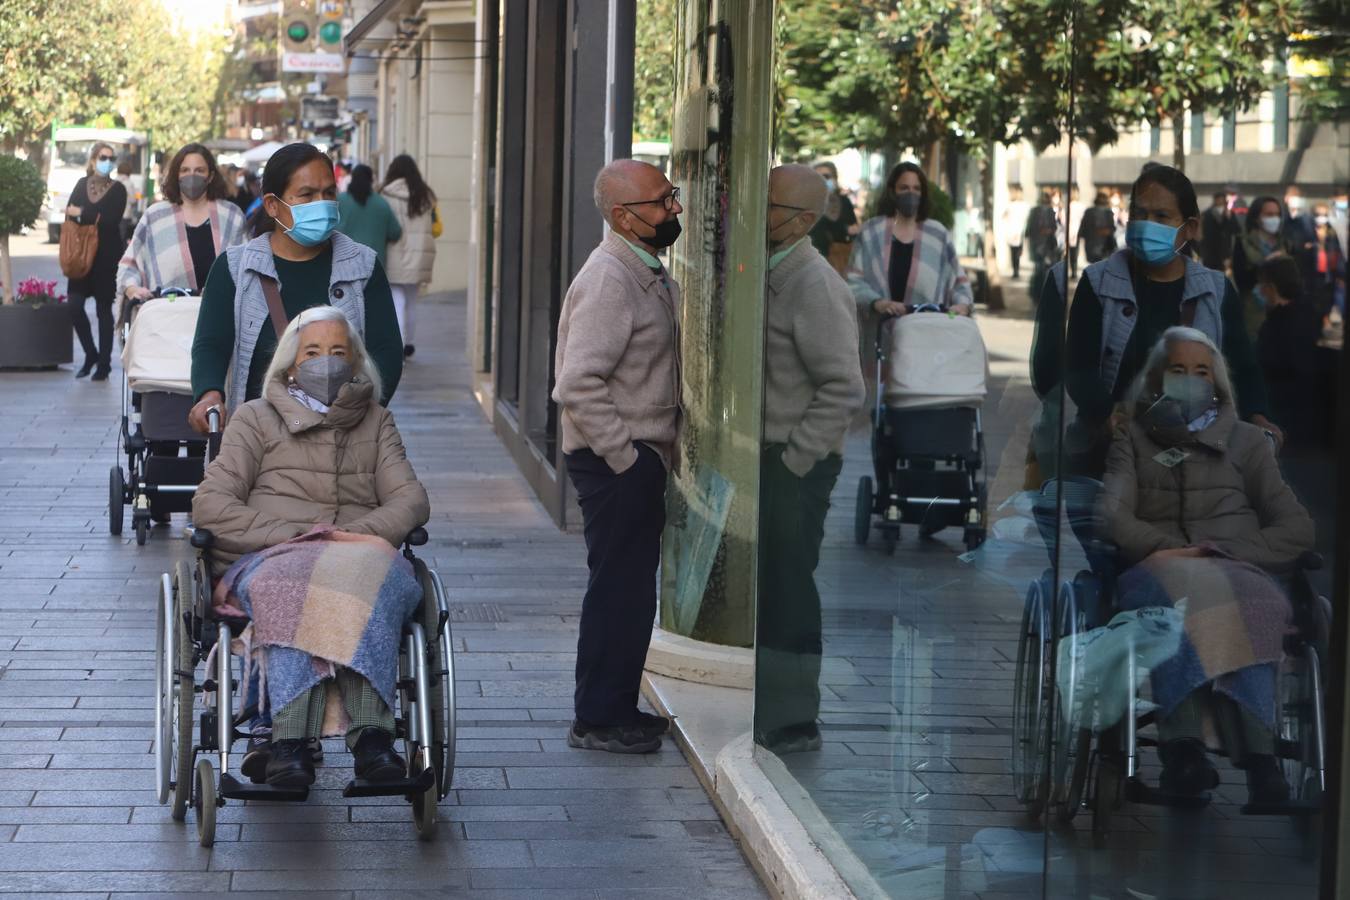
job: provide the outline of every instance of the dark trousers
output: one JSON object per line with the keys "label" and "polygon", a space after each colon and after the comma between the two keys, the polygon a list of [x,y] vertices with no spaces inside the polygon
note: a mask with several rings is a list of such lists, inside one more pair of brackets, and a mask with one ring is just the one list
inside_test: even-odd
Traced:
{"label": "dark trousers", "polygon": [[73,327],[86,357],[96,359],[98,368],[102,370],[110,370],[114,330],[113,308],[115,295],[113,290],[101,291],[93,295],[95,304],[99,336],[97,348],[94,343],[89,319],[85,311],[85,301],[89,295],[72,290],[68,302]]}
{"label": "dark trousers", "polygon": [[1012,278],[1018,278],[1020,274],[1020,265],[1022,253],[1022,244],[1009,245],[1012,274]]}
{"label": "dark trousers", "polygon": [[628,724],[636,721],[638,695],[657,605],[656,575],[665,520],[666,469],[657,452],[639,442],[637,462],[617,476],[604,460],[588,449],[566,455],[566,464],[582,511],[589,575],[580,621],[574,700],[576,718],[584,723],[598,726]]}
{"label": "dark trousers", "polygon": [[762,456],[760,492],[756,690],[755,695],[755,730],[762,738],[781,728],[814,724],[819,713],[822,646],[821,601],[813,575],[818,562],[830,496],[842,468],[842,459],[834,454],[817,463],[803,478],[794,474],[782,463],[783,444],[766,446]]}

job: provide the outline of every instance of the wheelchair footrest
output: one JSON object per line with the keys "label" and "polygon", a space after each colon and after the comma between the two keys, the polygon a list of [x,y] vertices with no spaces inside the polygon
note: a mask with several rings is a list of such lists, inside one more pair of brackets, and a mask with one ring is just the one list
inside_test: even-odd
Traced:
{"label": "wheelchair footrest", "polygon": [[375,782],[357,778],[349,782],[343,790],[343,798],[382,796],[410,796],[422,793],[431,788],[435,781],[434,771],[427,769],[421,772],[417,778]]}
{"label": "wheelchair footrest", "polygon": [[1162,806],[1185,809],[1201,809],[1209,805],[1212,799],[1211,794],[1207,792],[1197,795],[1183,795],[1166,793],[1144,782],[1136,776],[1126,781],[1124,793],[1126,801],[1137,804]]}
{"label": "wheelchair footrest", "polygon": [[263,784],[243,783],[230,773],[223,773],[220,777],[220,795],[229,799],[277,801],[282,802],[296,802],[305,801],[308,797],[309,787],[285,787]]}
{"label": "wheelchair footrest", "polygon": [[1290,800],[1280,803],[1249,803],[1240,807],[1240,814],[1245,815],[1311,816],[1322,812],[1323,807],[1321,803],[1317,801]]}

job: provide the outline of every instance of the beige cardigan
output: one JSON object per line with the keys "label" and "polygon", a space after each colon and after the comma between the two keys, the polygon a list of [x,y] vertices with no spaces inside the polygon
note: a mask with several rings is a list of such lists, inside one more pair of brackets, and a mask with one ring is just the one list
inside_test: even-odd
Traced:
{"label": "beige cardigan", "polygon": [[564,453],[589,448],[619,474],[637,461],[636,440],[648,444],[670,465],[680,421],[680,379],[677,314],[679,299],[678,286],[664,269],[659,274],[642,262],[622,238],[610,231],[600,246],[594,250],[570,286],[561,308],[555,361],[556,383],[552,397],[562,408],[560,419]]}
{"label": "beige cardigan", "polygon": [[428,496],[409,462],[391,413],[372,400],[370,383],[354,382],[344,386],[327,414],[309,409],[292,398],[280,381],[267,384],[263,397],[242,405],[228,422],[219,455],[211,462],[193,500],[193,522],[215,534],[213,561],[219,574],[239,557],[302,535],[320,523],[353,533],[377,535],[397,547],[413,528],[425,524],[430,515]]}

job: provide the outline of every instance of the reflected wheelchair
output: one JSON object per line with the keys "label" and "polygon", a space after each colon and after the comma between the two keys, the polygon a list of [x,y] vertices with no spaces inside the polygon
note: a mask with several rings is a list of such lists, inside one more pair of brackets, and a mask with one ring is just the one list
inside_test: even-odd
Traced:
{"label": "reflected wheelchair", "polygon": [[[240,621],[221,619],[212,612],[211,550],[215,536],[199,527],[191,531],[191,544],[198,552],[195,565],[180,559],[173,573],[162,574],[157,607],[154,751],[159,804],[169,804],[173,820],[184,821],[189,807],[193,808],[200,845],[213,845],[218,808],[231,800],[305,801],[309,787],[283,787],[243,782],[229,771],[232,744],[251,737],[245,726],[257,710],[234,701],[240,684],[231,644]],[[427,531],[419,527],[409,534],[402,548],[422,589],[422,600],[412,620],[404,626],[395,691],[396,738],[402,739],[408,767],[406,778],[388,783],[353,779],[343,789],[343,797],[402,796],[410,803],[415,830],[421,839],[430,840],[436,831],[436,806],[450,791],[455,763],[456,715],[453,644],[447,596],[438,574],[413,554],[412,548],[428,543]]]}
{"label": "reflected wheelchair", "polygon": [[[1074,643],[1088,630],[1108,623],[1116,611],[1114,548],[1094,536],[1093,508],[1100,483],[1086,478],[1064,478],[1062,508],[1055,483],[1048,483],[1038,497],[1033,512],[1049,547],[1054,547],[1052,531],[1062,510],[1087,559],[1087,567],[1056,585],[1053,569],[1047,569],[1028,589],[1021,618],[1014,681],[1012,737],[1012,764],[1015,795],[1031,818],[1047,817],[1066,826],[1084,809],[1091,811],[1093,843],[1099,850],[1107,845],[1113,815],[1125,802],[1197,810],[1211,803],[1211,795],[1169,796],[1140,778],[1140,750],[1156,746],[1157,708],[1134,688],[1140,674],[1132,643],[1117,683],[1125,694],[1121,719],[1103,728],[1093,725],[1091,711],[1082,709]],[[1291,800],[1277,804],[1245,804],[1240,810],[1243,815],[1288,815],[1311,853],[1318,847],[1326,777],[1325,660],[1330,636],[1330,604],[1316,592],[1308,575],[1324,562],[1317,553],[1306,553],[1297,563],[1290,592],[1295,632],[1285,638],[1276,691],[1276,753],[1291,789]],[[1068,672],[1056,672],[1057,659],[1069,660]]]}

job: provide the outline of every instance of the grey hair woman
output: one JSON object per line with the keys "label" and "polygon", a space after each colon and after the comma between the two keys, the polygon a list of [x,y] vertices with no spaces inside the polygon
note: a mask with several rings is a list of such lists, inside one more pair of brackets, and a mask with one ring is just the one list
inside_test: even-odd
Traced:
{"label": "grey hair woman", "polygon": [[[283,334],[263,379],[265,385],[277,380],[289,386],[295,384],[298,371],[307,360],[330,356],[346,361],[355,379],[372,384],[372,394],[377,398],[382,396],[382,383],[379,371],[369,354],[358,330],[352,326],[349,318],[338,307],[320,306],[304,310],[290,322]],[[345,330],[346,347],[324,342],[317,330],[312,329],[308,340],[302,340],[302,332],[309,326],[318,323],[340,323]]]}
{"label": "grey hair woman", "polygon": [[1151,669],[1153,700],[1159,707],[1160,788],[1173,795],[1198,795],[1218,784],[1218,775],[1207,754],[1202,725],[1208,717],[1219,723],[1222,741],[1234,765],[1246,771],[1249,795],[1253,803],[1280,803],[1290,794],[1275,754],[1275,679],[1290,618],[1289,599],[1273,576],[1285,576],[1314,545],[1314,522],[1281,476],[1270,434],[1255,424],[1239,421],[1227,365],[1212,339],[1192,328],[1174,327],[1164,331],[1130,390],[1127,421],[1116,431],[1108,459],[1099,512],[1123,573],[1115,582],[1118,609],[1173,607],[1183,635],[1174,655]]}

